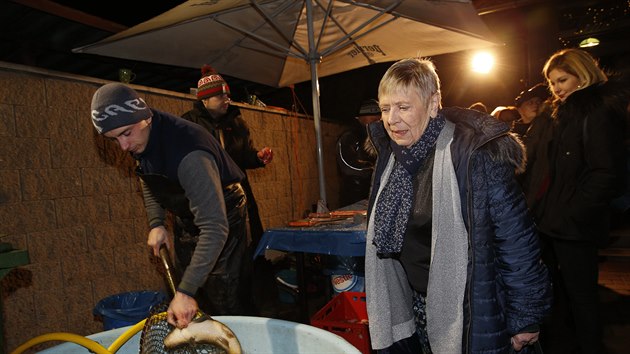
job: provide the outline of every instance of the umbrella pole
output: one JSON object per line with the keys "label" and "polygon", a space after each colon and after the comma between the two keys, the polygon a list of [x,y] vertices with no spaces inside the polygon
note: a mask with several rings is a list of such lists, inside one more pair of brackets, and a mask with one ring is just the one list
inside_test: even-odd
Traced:
{"label": "umbrella pole", "polygon": [[317,204],[317,212],[324,212],[328,211],[325,184],[324,166],[321,133],[321,118],[319,94],[318,72],[317,65],[320,59],[319,54],[315,48],[313,28],[312,5],[311,0],[306,0],[306,10],[308,31],[309,49],[309,60],[311,76],[311,87],[315,131],[316,135],[319,182],[320,199]]}
{"label": "umbrella pole", "polygon": [[320,200],[318,202],[317,212],[324,212],[328,210],[321,210],[319,209],[325,208],[327,209],[327,202],[325,186],[323,155],[321,132],[321,117],[319,95],[319,86],[317,76],[317,68],[315,63],[311,60],[312,84],[312,95],[313,105],[314,123],[316,136],[317,146],[318,171],[319,181]]}

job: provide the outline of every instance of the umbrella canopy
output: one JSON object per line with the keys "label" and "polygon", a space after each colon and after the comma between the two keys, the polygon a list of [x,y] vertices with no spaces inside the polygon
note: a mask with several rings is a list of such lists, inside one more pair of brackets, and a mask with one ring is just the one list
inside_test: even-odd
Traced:
{"label": "umbrella canopy", "polygon": [[312,85],[313,113],[316,133],[321,204],[325,205],[326,198],[320,130],[320,114],[318,78],[377,63],[393,61],[409,57],[423,57],[496,45],[494,38],[480,18],[470,1],[409,0],[215,0],[190,0],[152,19],[93,44],[74,49],[74,52],[94,54],[185,67],[198,68],[209,63],[223,74],[271,86],[282,87],[310,80]]}

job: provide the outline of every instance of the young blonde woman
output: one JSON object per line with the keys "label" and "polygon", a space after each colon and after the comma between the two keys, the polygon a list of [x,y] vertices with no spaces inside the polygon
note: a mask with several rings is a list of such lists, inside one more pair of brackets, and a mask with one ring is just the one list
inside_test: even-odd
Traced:
{"label": "young blonde woman", "polygon": [[[628,89],[611,82],[595,60],[588,52],[578,49],[564,49],[552,55],[544,65],[543,73],[554,96],[552,139],[550,147],[549,175],[547,180],[548,188],[543,196],[542,207],[538,222],[543,248],[543,256],[551,271],[555,292],[555,299],[553,321],[556,325],[544,330],[542,342],[553,353],[572,352],[577,347],[579,353],[594,354],[602,352],[601,337],[597,306],[598,258],[598,248],[608,237],[611,201],[623,192],[623,179],[625,168],[625,152],[623,141],[626,109],[628,102]],[[564,334],[559,331],[568,326],[570,331]]]}

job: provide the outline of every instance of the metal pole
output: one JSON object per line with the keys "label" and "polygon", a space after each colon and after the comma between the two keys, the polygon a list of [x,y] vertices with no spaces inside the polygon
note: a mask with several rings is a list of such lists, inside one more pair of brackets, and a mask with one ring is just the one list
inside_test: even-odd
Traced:
{"label": "metal pole", "polygon": [[315,129],[317,146],[317,159],[319,179],[320,200],[318,202],[318,212],[321,212],[320,207],[327,207],[327,202],[325,186],[325,180],[323,154],[321,132],[321,117],[319,95],[318,70],[317,66],[320,60],[319,54],[316,47],[315,49],[312,9],[312,0],[305,0],[306,7],[308,40],[309,40],[309,53],[308,58],[310,66],[311,76],[311,85],[313,108],[313,112]]}

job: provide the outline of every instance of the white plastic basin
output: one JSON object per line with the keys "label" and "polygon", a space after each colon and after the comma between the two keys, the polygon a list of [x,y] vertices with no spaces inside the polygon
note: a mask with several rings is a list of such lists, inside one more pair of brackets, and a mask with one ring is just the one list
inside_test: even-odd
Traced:
{"label": "white plastic basin", "polygon": [[[227,325],[238,336],[244,354],[256,353],[317,354],[327,353],[350,354],[362,354],[359,350],[340,336],[313,326],[282,320],[259,317],[235,316],[216,316],[215,319]],[[130,327],[123,327],[94,334],[86,337],[99,343],[106,348]],[[40,352],[48,354],[88,354],[91,352],[78,344],[67,342]],[[140,331],[116,352],[122,354],[135,354],[139,353],[141,332]]]}

